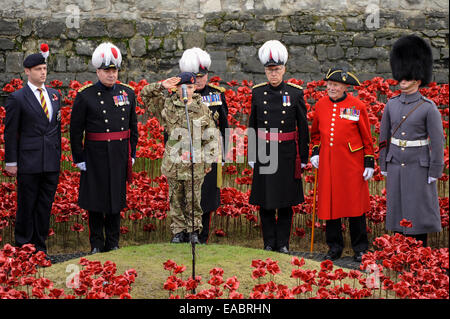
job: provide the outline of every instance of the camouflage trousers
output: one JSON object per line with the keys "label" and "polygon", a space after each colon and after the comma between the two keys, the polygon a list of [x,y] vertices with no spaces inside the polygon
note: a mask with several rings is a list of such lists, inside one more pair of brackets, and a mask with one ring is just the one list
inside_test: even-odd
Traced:
{"label": "camouflage trousers", "polygon": [[[171,219],[171,223],[170,228],[173,234],[176,234],[183,231],[192,232],[192,185],[191,180],[179,180],[171,178],[167,178],[169,189],[170,210],[169,215]],[[204,179],[194,179],[194,231],[200,232],[202,229],[202,219],[201,221],[202,212],[200,204],[201,198],[201,187]]]}

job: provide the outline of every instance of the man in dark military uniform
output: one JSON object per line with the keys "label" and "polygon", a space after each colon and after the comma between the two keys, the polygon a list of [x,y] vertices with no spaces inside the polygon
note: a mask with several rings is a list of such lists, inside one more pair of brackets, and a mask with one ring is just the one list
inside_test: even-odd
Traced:
{"label": "man in dark military uniform", "polygon": [[51,210],[59,179],[61,154],[61,128],[60,95],[57,90],[45,87],[47,72],[47,65],[46,61],[49,52],[47,44],[41,44],[41,53],[32,54],[26,57],[23,64],[29,82],[22,88],[9,96],[6,104],[5,131],[4,130],[6,173],[12,176],[17,176],[17,211],[15,223],[15,242],[18,247],[30,243],[35,245],[36,250],[46,252],[46,241],[48,234]]}
{"label": "man in dark military uniform", "polygon": [[[225,137],[225,129],[228,128],[228,119],[227,121],[228,109],[225,97],[225,89],[208,83],[208,70],[211,64],[211,59],[209,54],[200,48],[192,48],[185,51],[179,63],[181,72],[192,72],[196,74],[196,89],[195,93],[202,95],[203,103],[207,105],[213,114],[218,114],[218,118],[215,122],[221,133],[223,142]],[[202,230],[199,237],[200,243],[207,243],[209,235],[210,221],[212,212],[216,210],[220,205],[220,186],[222,170],[220,165],[213,163],[210,171],[205,177],[202,185],[201,206],[203,212],[202,217]],[[224,141],[222,148],[224,151],[226,145]]]}
{"label": "man in dark military uniform", "polygon": [[[301,177],[301,169],[308,163],[309,141],[309,133],[306,115],[307,111],[305,105],[302,88],[294,84],[284,82],[283,77],[288,56],[286,48],[278,41],[272,40],[265,43],[259,50],[259,59],[264,66],[268,82],[254,86],[252,92],[252,108],[248,127],[254,129],[258,140],[263,140],[267,146],[266,155],[271,151],[270,143],[278,143],[278,149],[277,154],[270,154],[269,164],[262,164],[260,158],[255,159],[254,168],[251,194],[249,200],[250,204],[259,205],[264,245],[265,250],[277,250],[284,253],[289,253],[289,241],[293,214],[292,207],[303,202],[304,198]],[[272,164],[273,160],[278,161],[277,169],[274,173],[264,174],[263,169]],[[255,154],[249,153],[249,158],[256,158]],[[261,145],[261,141],[258,141],[257,145]],[[277,211],[278,217],[274,217]],[[270,132],[276,130],[275,134]]]}
{"label": "man in dark military uniform", "polygon": [[92,63],[97,69],[98,82],[94,84],[89,84],[79,89],[71,112],[70,136],[73,159],[81,171],[79,196],[78,203],[81,208],[88,210],[91,251],[93,253],[118,249],[120,226],[120,212],[126,205],[126,181],[131,181],[131,167],[134,162],[138,137],[136,112],[135,114],[136,100],[133,88],[125,84],[117,83],[118,71],[122,60],[120,50],[111,43],[101,43],[94,52],[92,58]]}

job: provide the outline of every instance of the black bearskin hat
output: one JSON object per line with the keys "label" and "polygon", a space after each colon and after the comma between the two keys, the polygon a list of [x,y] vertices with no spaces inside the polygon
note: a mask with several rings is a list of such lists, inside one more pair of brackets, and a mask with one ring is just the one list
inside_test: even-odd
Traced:
{"label": "black bearskin hat", "polygon": [[395,80],[400,81],[404,79],[407,80],[421,80],[421,86],[425,86],[432,80],[432,70],[433,60],[431,48],[428,43],[421,38],[415,35],[408,35],[402,37],[395,42],[390,53],[390,63],[393,76]]}

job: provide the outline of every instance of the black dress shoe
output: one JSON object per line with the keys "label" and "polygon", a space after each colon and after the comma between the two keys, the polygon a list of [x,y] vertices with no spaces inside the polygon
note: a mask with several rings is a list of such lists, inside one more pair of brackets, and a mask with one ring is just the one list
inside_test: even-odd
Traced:
{"label": "black dress shoe", "polygon": [[362,261],[362,257],[365,253],[365,251],[361,251],[363,252],[356,252],[354,256],[353,255],[353,260],[356,262],[361,263]]}
{"label": "black dress shoe", "polygon": [[180,232],[174,235],[173,240],[172,238],[171,243],[184,243],[185,241],[185,237],[186,233],[183,231],[181,232]]}
{"label": "black dress shoe", "polygon": [[264,249],[264,250],[269,251],[273,251],[274,249],[272,247],[268,245],[269,246],[265,246]]}
{"label": "black dress shoe", "polygon": [[287,247],[285,246],[284,246],[280,248],[279,247],[278,252],[282,253],[289,254],[289,251]]}
{"label": "black dress shoe", "polygon": [[102,252],[101,249],[95,247],[95,248],[92,249],[90,253],[91,254],[101,253]]}
{"label": "black dress shoe", "polygon": [[196,231],[189,233],[189,240],[188,242],[197,244],[201,244],[200,243],[198,236],[198,232]]}
{"label": "black dress shoe", "polygon": [[331,250],[324,256],[323,260],[329,260],[333,261],[340,258],[342,253],[342,251],[335,251]]}

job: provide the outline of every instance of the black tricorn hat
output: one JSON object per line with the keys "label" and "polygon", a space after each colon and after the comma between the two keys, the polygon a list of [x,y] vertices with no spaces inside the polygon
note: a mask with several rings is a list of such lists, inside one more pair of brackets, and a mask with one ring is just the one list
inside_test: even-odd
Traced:
{"label": "black tricorn hat", "polygon": [[348,72],[346,68],[333,68],[329,69],[323,80],[326,81],[333,81],[342,83],[354,86],[358,86],[361,85],[357,77],[353,73],[349,72]]}
{"label": "black tricorn hat", "polygon": [[398,81],[407,80],[421,80],[421,86],[425,86],[432,80],[432,72],[433,60],[431,48],[425,40],[415,35],[408,35],[400,38],[395,42],[390,53],[390,62],[393,78]]}

